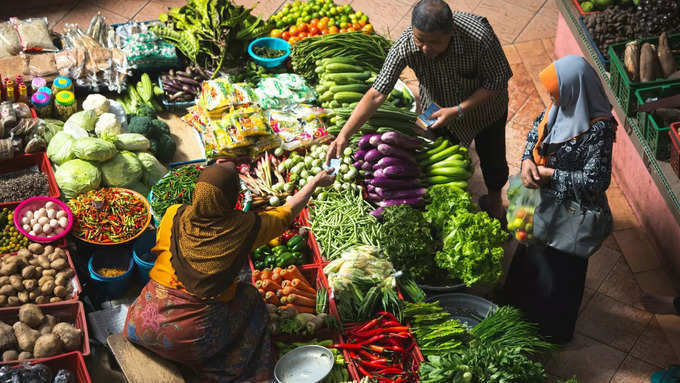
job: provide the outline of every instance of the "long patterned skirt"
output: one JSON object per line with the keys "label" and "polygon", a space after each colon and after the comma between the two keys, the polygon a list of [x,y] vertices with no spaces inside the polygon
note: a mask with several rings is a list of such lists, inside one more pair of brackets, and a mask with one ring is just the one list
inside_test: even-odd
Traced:
{"label": "long patterned skirt", "polygon": [[270,335],[267,329],[267,314],[265,305],[256,289],[251,285],[239,282],[234,299],[229,302],[206,302],[182,291],[163,286],[152,280],[145,286],[140,295],[130,307],[124,332],[129,340],[146,348],[167,359],[175,361],[191,367],[199,376],[201,382],[254,382],[269,381],[273,373],[273,360]]}

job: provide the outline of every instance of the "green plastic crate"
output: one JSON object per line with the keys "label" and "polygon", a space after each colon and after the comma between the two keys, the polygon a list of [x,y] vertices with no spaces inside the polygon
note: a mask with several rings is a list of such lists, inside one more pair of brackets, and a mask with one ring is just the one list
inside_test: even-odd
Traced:
{"label": "green plastic crate", "polygon": [[651,114],[647,114],[647,127],[644,132],[644,136],[657,160],[668,160],[670,156],[670,138],[668,134],[670,127],[659,127]]}
{"label": "green plastic crate", "polygon": [[[612,44],[609,46],[610,66],[610,85],[627,116],[633,116],[636,110],[635,91],[639,89],[671,84],[675,84],[680,83],[680,79],[676,79],[670,80],[662,79],[649,82],[631,82],[626,72],[623,60],[626,42]],[[680,52],[680,34],[669,35],[669,43],[673,51]],[[658,37],[639,39],[640,43],[649,42],[658,46]],[[680,64],[680,54],[675,54],[676,59]]]}
{"label": "green plastic crate", "polygon": [[[680,94],[680,83],[672,84],[639,89],[635,91],[636,103],[635,111],[640,106],[644,104],[647,100],[656,98],[659,99],[677,95]],[[646,115],[650,114],[646,112],[637,112],[637,119],[640,130],[646,135],[653,133],[648,131],[652,126],[647,122],[650,120],[655,121],[655,125],[658,126],[658,124],[654,118],[648,119]],[[668,128],[668,126],[664,126],[661,128]]]}

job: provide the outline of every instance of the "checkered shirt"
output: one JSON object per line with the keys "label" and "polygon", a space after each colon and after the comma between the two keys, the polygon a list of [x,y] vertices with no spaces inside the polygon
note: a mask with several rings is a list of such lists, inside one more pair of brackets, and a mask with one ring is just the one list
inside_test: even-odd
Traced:
{"label": "checkered shirt", "polygon": [[415,44],[412,27],[408,27],[394,43],[389,52],[380,73],[373,84],[373,88],[385,95],[390,93],[404,68],[407,66],[414,70],[420,84],[421,105],[424,110],[432,101],[443,107],[453,107],[467,99],[480,87],[487,89],[500,91],[472,110],[465,110],[462,119],[453,121],[446,127],[452,135],[459,139],[462,144],[469,145],[479,132],[505,115],[508,105],[507,83],[512,76],[512,71],[499,41],[486,18],[468,13],[453,12],[454,31],[448,48],[441,56],[429,60]]}

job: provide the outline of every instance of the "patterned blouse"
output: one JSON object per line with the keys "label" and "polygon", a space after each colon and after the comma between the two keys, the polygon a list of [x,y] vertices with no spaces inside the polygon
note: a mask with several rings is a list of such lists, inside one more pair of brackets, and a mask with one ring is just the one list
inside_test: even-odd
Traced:
{"label": "patterned blouse", "polygon": [[[610,212],[605,190],[609,187],[611,179],[613,141],[615,137],[615,127],[610,120],[600,120],[592,124],[590,130],[562,145],[548,160],[546,166],[555,169],[554,175],[547,186],[547,190],[553,193],[558,200],[578,200],[577,194],[584,207]],[[524,154],[521,160],[532,159],[532,152],[538,140],[538,126],[544,116],[545,110],[536,119],[528,135]]]}

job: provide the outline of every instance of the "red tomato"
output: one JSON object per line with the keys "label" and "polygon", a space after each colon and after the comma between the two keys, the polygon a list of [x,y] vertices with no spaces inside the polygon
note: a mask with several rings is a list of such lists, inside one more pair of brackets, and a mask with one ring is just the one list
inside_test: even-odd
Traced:
{"label": "red tomato", "polygon": [[363,27],[357,22],[356,22],[352,24],[352,28],[356,29],[354,30],[359,30]]}
{"label": "red tomato", "polygon": [[309,22],[310,27],[311,26],[312,27],[316,27],[319,22],[319,19],[315,18],[313,19]]}
{"label": "red tomato", "polygon": [[312,36],[317,35],[321,32],[318,27],[312,26],[309,30],[309,34]]}
{"label": "red tomato", "polygon": [[323,19],[317,24],[317,28],[320,30],[326,29],[328,26],[328,21]]}
{"label": "red tomato", "polygon": [[517,240],[521,241],[525,241],[527,238],[527,233],[523,231],[518,231],[516,234],[516,236]]}
{"label": "red tomato", "polygon": [[332,26],[328,29],[330,34],[334,34],[339,32],[339,28],[336,26]]}
{"label": "red tomato", "polygon": [[289,31],[288,31],[292,37],[293,36],[297,35],[299,33],[299,29],[296,25],[292,25],[291,27],[290,25]]}
{"label": "red tomato", "polygon": [[309,26],[306,24],[302,24],[298,25],[300,31],[303,32],[308,32],[309,30]]}
{"label": "red tomato", "polygon": [[321,34],[324,35],[329,34],[329,30],[327,29],[325,29],[321,31]]}
{"label": "red tomato", "polygon": [[300,39],[300,40],[305,38],[309,36],[309,34],[305,32],[300,32],[297,37]]}
{"label": "red tomato", "polygon": [[292,46],[295,42],[299,41],[299,38],[295,36],[291,36],[288,41],[288,44],[289,42]]}
{"label": "red tomato", "polygon": [[351,27],[350,27],[346,29],[346,32],[355,32],[356,30],[355,28]]}
{"label": "red tomato", "polygon": [[273,29],[270,33],[270,37],[277,38],[281,38],[282,34],[282,30],[278,29]]}
{"label": "red tomato", "polygon": [[339,31],[339,33],[346,33],[347,31],[347,29],[345,28],[341,28]]}
{"label": "red tomato", "polygon": [[287,41],[288,41],[291,36],[291,34],[290,33],[286,31],[281,34],[281,38]]}

